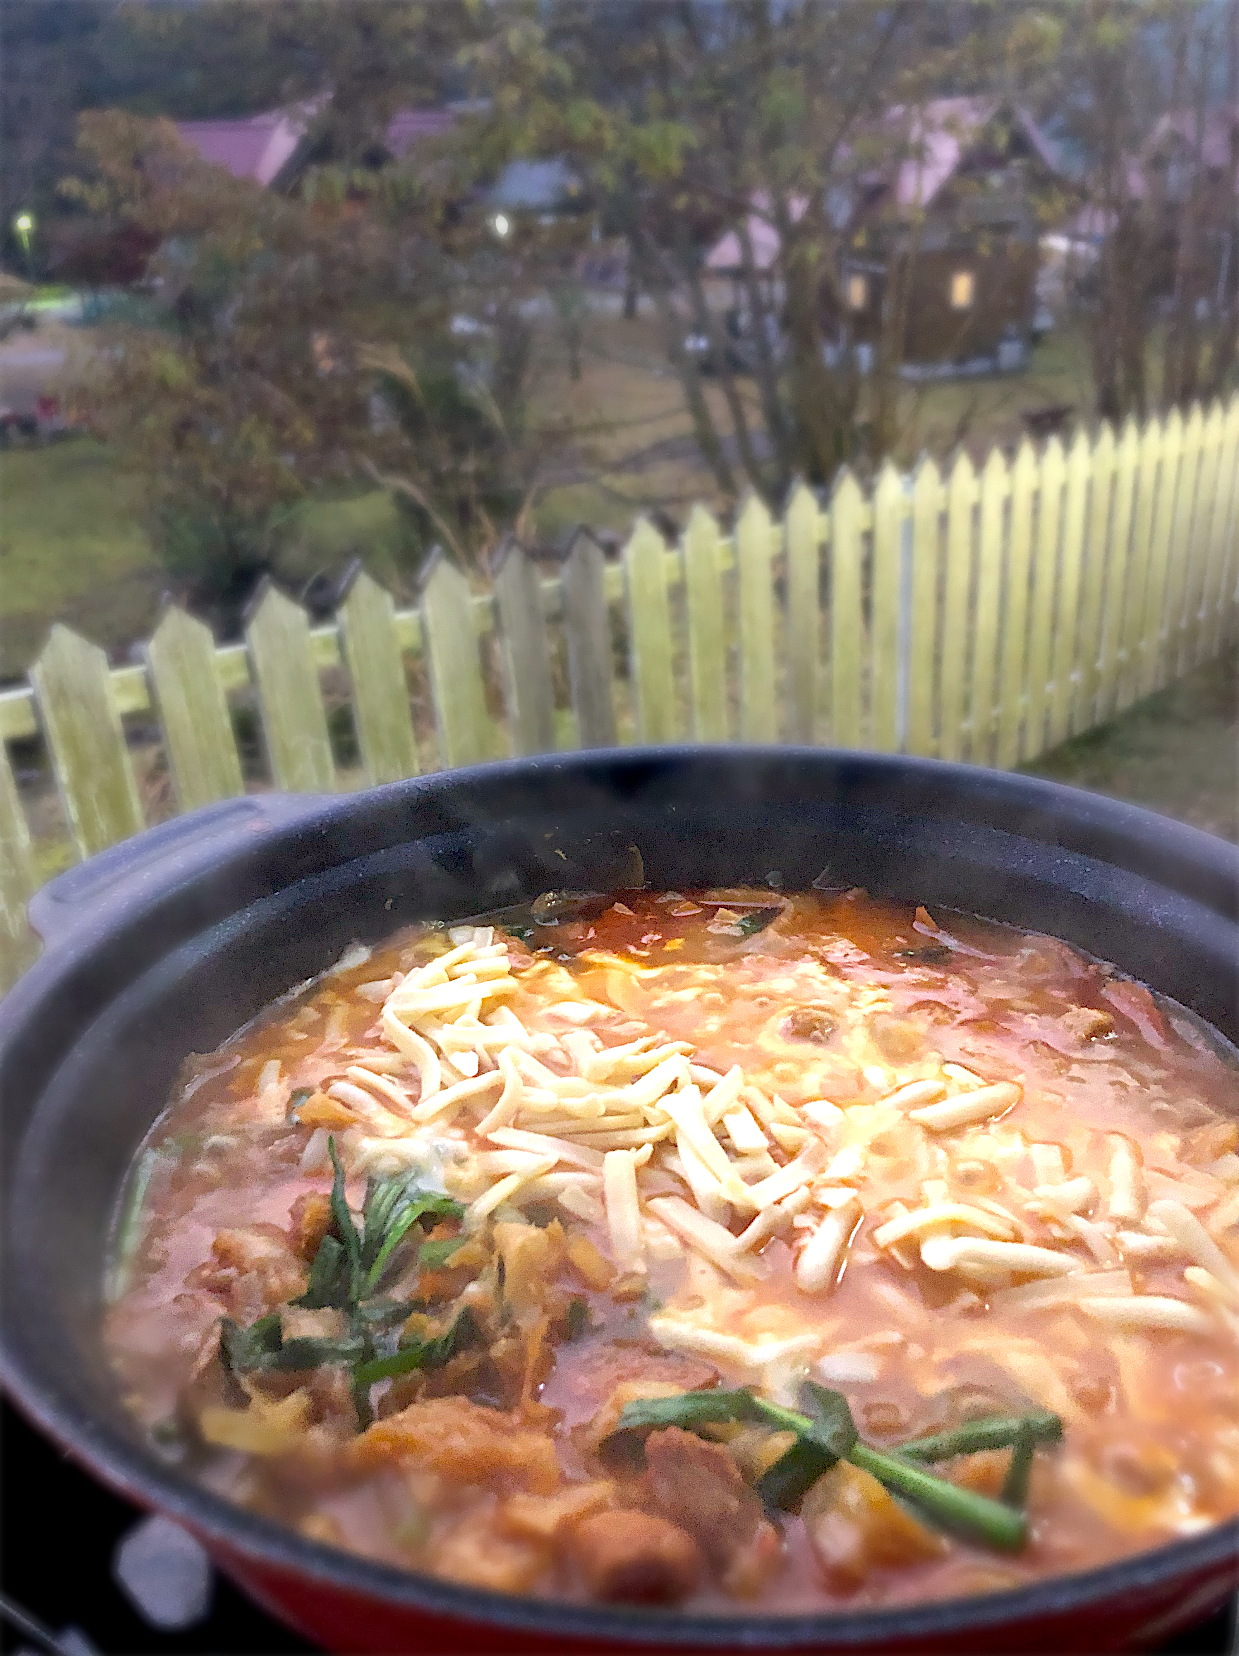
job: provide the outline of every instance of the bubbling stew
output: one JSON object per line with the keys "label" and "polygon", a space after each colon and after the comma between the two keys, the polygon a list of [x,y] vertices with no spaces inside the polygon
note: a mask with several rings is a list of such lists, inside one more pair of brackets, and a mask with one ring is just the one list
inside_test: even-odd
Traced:
{"label": "bubbling stew", "polygon": [[1239,1511],[1239,1134],[1235,1069],[1223,1044],[1187,1014],[1064,943],[975,919],[843,893],[736,890],[547,895],[505,923],[416,927],[301,987],[209,1056],[194,1057],[135,1162],[110,1261],[107,1343],[127,1404],[161,1452],[210,1489],[326,1544],[480,1589],[570,1599],[793,1613],[995,1591],[1090,1567],[1205,1529]]}

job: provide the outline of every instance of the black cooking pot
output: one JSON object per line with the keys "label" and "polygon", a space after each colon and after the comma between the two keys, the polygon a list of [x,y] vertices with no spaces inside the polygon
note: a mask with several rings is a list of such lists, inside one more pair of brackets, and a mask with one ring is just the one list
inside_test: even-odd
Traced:
{"label": "black cooking pot", "polygon": [[1101,1569],[967,1601],[835,1615],[698,1617],[509,1599],[364,1561],[247,1514],[179,1477],[143,1445],[119,1401],[99,1343],[104,1253],[118,1193],[136,1147],[163,1105],[184,1055],[212,1048],[283,990],[329,966],[352,940],[373,941],[418,918],[463,918],[556,889],[604,889],[646,881],[656,888],[767,882],[791,891],[819,882],[976,912],[1068,939],[1195,1010],[1233,1041],[1239,1036],[1239,851],[1221,841],[1121,804],[1027,778],[914,759],[794,749],[682,748],[552,756],[442,774],[343,797],[258,796],[213,806],[136,837],[62,876],[36,898],[32,918],[49,947],[0,1007],[4,1241],[2,1379],[29,1418],[106,1483],[192,1528],[223,1568],[272,1611],[335,1651],[596,1649],[623,1642],[662,1646],[944,1651],[1111,1650],[1152,1642],[1216,1608],[1239,1582],[1239,1522]]}

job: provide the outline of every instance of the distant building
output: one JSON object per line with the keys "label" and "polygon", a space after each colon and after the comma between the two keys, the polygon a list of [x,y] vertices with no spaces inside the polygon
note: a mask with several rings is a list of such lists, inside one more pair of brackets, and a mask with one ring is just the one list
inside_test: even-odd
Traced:
{"label": "distant building", "polygon": [[[1200,303],[1221,310],[1231,301],[1239,284],[1239,250],[1234,246],[1239,190],[1239,106],[1224,104],[1199,114],[1194,110],[1169,111],[1160,118],[1127,173],[1128,195],[1155,215],[1150,292],[1167,298],[1184,281]],[[1191,269],[1184,269],[1181,257],[1187,230]],[[1188,214],[1195,220],[1188,230]]]}
{"label": "distant building", "polygon": [[[292,189],[303,171],[314,162],[313,122],[327,100],[322,96],[303,103],[236,119],[177,122],[177,134],[205,160],[264,187]],[[488,213],[546,220],[583,209],[585,198],[580,181],[564,160],[517,160],[509,163],[480,198]],[[448,134],[460,115],[473,105],[400,110],[388,122],[383,143],[373,159],[375,165],[387,160],[402,160],[421,142]]]}
{"label": "distant building", "polygon": [[492,213],[502,212],[512,216],[533,216],[544,220],[580,210],[584,202],[584,194],[580,180],[565,161],[559,159],[543,160],[518,160],[508,164],[485,194],[485,204]]}
{"label": "distant building", "polygon": [[[185,121],[175,123],[179,137],[207,161],[223,167],[235,177],[251,180],[264,187],[290,183],[307,159],[304,141],[327,98],[322,95],[296,105],[227,120]],[[449,108],[399,110],[388,123],[383,142],[388,157],[400,160],[420,141],[445,135],[456,121],[456,112]]]}
{"label": "distant building", "polygon": [[286,108],[262,112],[251,116],[227,119],[184,121],[176,123],[176,130],[182,141],[197,151],[202,159],[225,169],[235,177],[251,180],[265,187],[272,183],[294,154],[322,102],[317,99]]}
{"label": "distant building", "polygon": [[[992,98],[952,98],[888,112],[877,132],[890,146],[892,160],[829,192],[824,208],[844,247],[837,283],[823,283],[822,311],[829,352],[839,358],[852,351],[863,369],[872,361],[897,290],[906,287],[903,357],[909,375],[1022,367],[1036,325],[1039,234],[1068,188],[1054,147],[1027,112]],[[781,243],[763,200],[757,196],[746,227],[753,272],[777,283]],[[733,229],[708,252],[707,270],[736,277],[738,298],[746,256],[741,235]],[[794,199],[789,206],[794,223],[803,216],[808,202]]]}

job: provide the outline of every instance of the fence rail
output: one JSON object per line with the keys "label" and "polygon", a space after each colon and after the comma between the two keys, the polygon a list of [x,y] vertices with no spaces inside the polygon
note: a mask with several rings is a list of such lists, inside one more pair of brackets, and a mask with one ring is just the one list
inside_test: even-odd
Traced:
{"label": "fence rail", "polygon": [[[1234,637],[1239,592],[1239,398],[1147,423],[1019,449],[1011,461],[994,449],[979,472],[962,453],[945,474],[927,458],[908,476],[885,464],[868,493],[845,471],[826,503],[799,487],[780,521],[750,497],[727,535],[703,507],[695,507],[676,547],[639,520],[617,562],[581,534],[554,579],[511,546],[487,592],[476,592],[450,561],[435,561],[415,609],[398,611],[388,593],[360,574],[331,625],[312,629],[303,610],[273,587],[261,594],[242,643],[217,647],[206,626],[170,608],[136,665],[111,670],[101,649],[57,624],[22,688],[0,693],[0,988],[12,981],[37,950],[24,911],[38,880],[30,827],[11,766],[8,743],[43,743],[74,852],[83,858],[143,828],[147,816],[123,720],[153,722],[181,812],[246,790],[235,717],[239,698],[255,703],[271,786],[311,792],[397,780],[429,765],[457,766],[504,754],[678,739],[823,742],[1013,766],[1100,722],[1219,651]],[[350,711],[358,760],[342,765],[334,749],[324,686]],[[410,673],[429,688],[411,698]]]}

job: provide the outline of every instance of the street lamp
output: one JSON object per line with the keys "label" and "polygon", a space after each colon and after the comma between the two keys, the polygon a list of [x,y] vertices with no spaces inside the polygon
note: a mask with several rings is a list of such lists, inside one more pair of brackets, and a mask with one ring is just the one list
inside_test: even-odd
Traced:
{"label": "street lamp", "polygon": [[507,238],[511,230],[511,222],[507,215],[502,213],[498,213],[491,219],[492,227],[496,235],[501,239]]}
{"label": "street lamp", "polygon": [[22,248],[27,277],[31,275],[31,237],[35,227],[35,220],[33,214],[27,210],[22,210],[13,219],[12,228]]}

